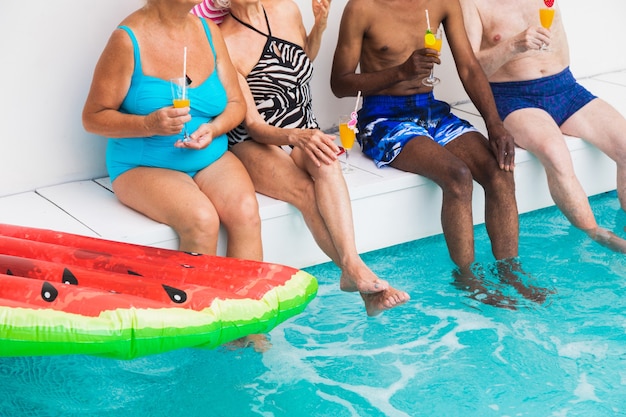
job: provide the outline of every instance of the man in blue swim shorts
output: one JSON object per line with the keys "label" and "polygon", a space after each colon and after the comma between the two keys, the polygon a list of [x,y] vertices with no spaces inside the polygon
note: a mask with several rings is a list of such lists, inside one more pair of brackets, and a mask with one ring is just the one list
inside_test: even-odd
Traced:
{"label": "man in blue swim shorts", "polygon": [[568,45],[558,5],[554,3],[555,16],[549,31],[541,27],[537,18],[537,9],[544,6],[542,0],[525,1],[461,0],[467,33],[476,55],[490,82],[500,116],[505,126],[514,136],[516,144],[534,154],[544,166],[551,194],[556,204],[573,225],[584,231],[597,242],[617,252],[626,253],[626,241],[598,225],[591,209],[588,198],[575,173],[570,153],[563,135],[585,138],[617,163],[617,189],[622,209],[626,209],[626,119],[608,103],[596,97],[577,82],[569,69]]}
{"label": "man in blue swim shorts", "polygon": [[[513,172],[514,164],[514,141],[500,119],[485,75],[471,50],[463,25],[463,16],[458,0],[428,3],[428,11],[416,9],[412,0],[400,0],[393,3],[350,0],[344,10],[331,75],[331,88],[337,97],[356,96],[360,90],[364,98],[358,117],[359,140],[364,152],[380,167],[387,165],[424,176],[435,182],[443,190],[442,228],[452,260],[458,268],[455,272],[456,283],[465,289],[484,291],[474,272],[475,259],[472,206],[473,181],[478,182],[485,191],[486,224],[495,258],[509,270],[522,270],[518,260],[518,219]],[[440,25],[444,27],[447,41],[455,57],[459,74],[469,96],[483,115],[489,135],[489,140],[468,123],[451,114],[449,104],[434,99],[432,87],[422,84],[434,65],[441,63],[438,51],[424,47],[424,35],[429,27],[434,32]],[[479,297],[482,302],[497,304],[502,301],[496,291]],[[531,295],[523,286],[516,286],[526,297]]]}

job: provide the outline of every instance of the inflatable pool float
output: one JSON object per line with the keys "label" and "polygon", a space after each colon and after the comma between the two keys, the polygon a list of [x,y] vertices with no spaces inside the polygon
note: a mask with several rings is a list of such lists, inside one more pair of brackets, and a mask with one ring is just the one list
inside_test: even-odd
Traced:
{"label": "inflatable pool float", "polygon": [[71,354],[87,354],[122,359],[128,359],[188,347],[213,348],[250,334],[266,333],[287,319],[300,313],[317,293],[317,280],[308,273],[283,265],[196,254],[111,241],[48,230],[0,224],[0,356],[21,356]]}

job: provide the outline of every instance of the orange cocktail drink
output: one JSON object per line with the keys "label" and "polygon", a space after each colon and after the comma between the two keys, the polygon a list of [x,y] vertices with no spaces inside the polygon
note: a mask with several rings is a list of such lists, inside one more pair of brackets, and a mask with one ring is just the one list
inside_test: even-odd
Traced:
{"label": "orange cocktail drink", "polygon": [[551,27],[555,13],[555,9],[551,8],[540,8],[539,11],[540,20],[541,24],[544,28],[548,29]]}

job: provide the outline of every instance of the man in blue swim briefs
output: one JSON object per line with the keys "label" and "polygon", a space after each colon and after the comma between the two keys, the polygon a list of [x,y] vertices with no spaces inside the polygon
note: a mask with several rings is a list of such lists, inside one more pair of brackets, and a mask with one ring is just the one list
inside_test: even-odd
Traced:
{"label": "man in blue swim briefs", "polygon": [[556,204],[573,225],[584,231],[597,242],[617,252],[626,252],[626,241],[598,225],[593,214],[586,194],[575,174],[571,157],[563,134],[584,138],[617,162],[617,189],[622,209],[626,209],[626,119],[608,103],[596,97],[576,82],[569,69],[569,50],[560,11],[557,4],[552,5],[556,12],[550,31],[539,26],[538,9],[545,6],[543,0],[518,1],[514,0],[461,0],[467,33],[476,55],[490,81],[500,116],[505,126],[514,136],[516,144],[534,154],[544,166],[551,194]]}
{"label": "man in blue swim briefs", "polygon": [[[472,272],[475,260],[472,209],[473,179],[485,189],[486,225],[492,244],[492,251],[499,264],[518,269],[518,218],[513,171],[514,165],[514,141],[500,119],[485,75],[471,50],[463,25],[463,14],[458,0],[442,2],[402,0],[391,3],[362,0],[349,0],[343,13],[331,74],[331,88],[337,97],[356,96],[360,90],[364,98],[358,117],[359,141],[365,154],[381,168],[386,165],[425,176],[440,186],[443,192],[442,227],[451,258],[458,268],[455,275],[463,277],[463,286],[471,290],[479,289],[480,283]],[[483,115],[489,134],[489,141],[467,122],[453,115],[448,104],[434,98],[432,90],[421,81],[428,76],[434,64],[441,63],[437,50],[424,48],[424,35],[429,25],[433,32],[441,23],[444,27],[447,40],[455,57],[459,74],[469,96]],[[496,295],[486,294],[482,302],[497,303]]]}

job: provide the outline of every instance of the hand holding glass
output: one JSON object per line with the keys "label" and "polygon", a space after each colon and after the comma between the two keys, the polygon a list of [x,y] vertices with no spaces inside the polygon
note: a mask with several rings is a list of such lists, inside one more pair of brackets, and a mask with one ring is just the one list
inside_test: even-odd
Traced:
{"label": "hand holding glass", "polygon": [[[424,47],[441,51],[442,45],[442,38],[443,32],[440,26],[434,34],[428,29],[424,37]],[[433,67],[429,76],[421,81],[426,86],[432,87],[439,83],[440,79],[434,76],[434,67]]]}
{"label": "hand holding glass", "polygon": [[351,120],[351,116],[341,116],[340,118],[339,129],[340,139],[342,146],[345,150],[346,160],[346,164],[342,171],[345,173],[350,172],[353,170],[349,163],[348,159],[348,155],[349,151],[353,146],[356,138],[356,133],[354,129],[348,124]]}
{"label": "hand holding glass", "polygon": [[[173,104],[173,108],[181,108],[190,106],[190,100],[187,94],[187,81],[185,77],[178,77],[170,80],[172,94]],[[182,135],[183,135],[182,140],[184,142],[191,140],[191,138],[187,131],[186,124],[183,126]]]}

